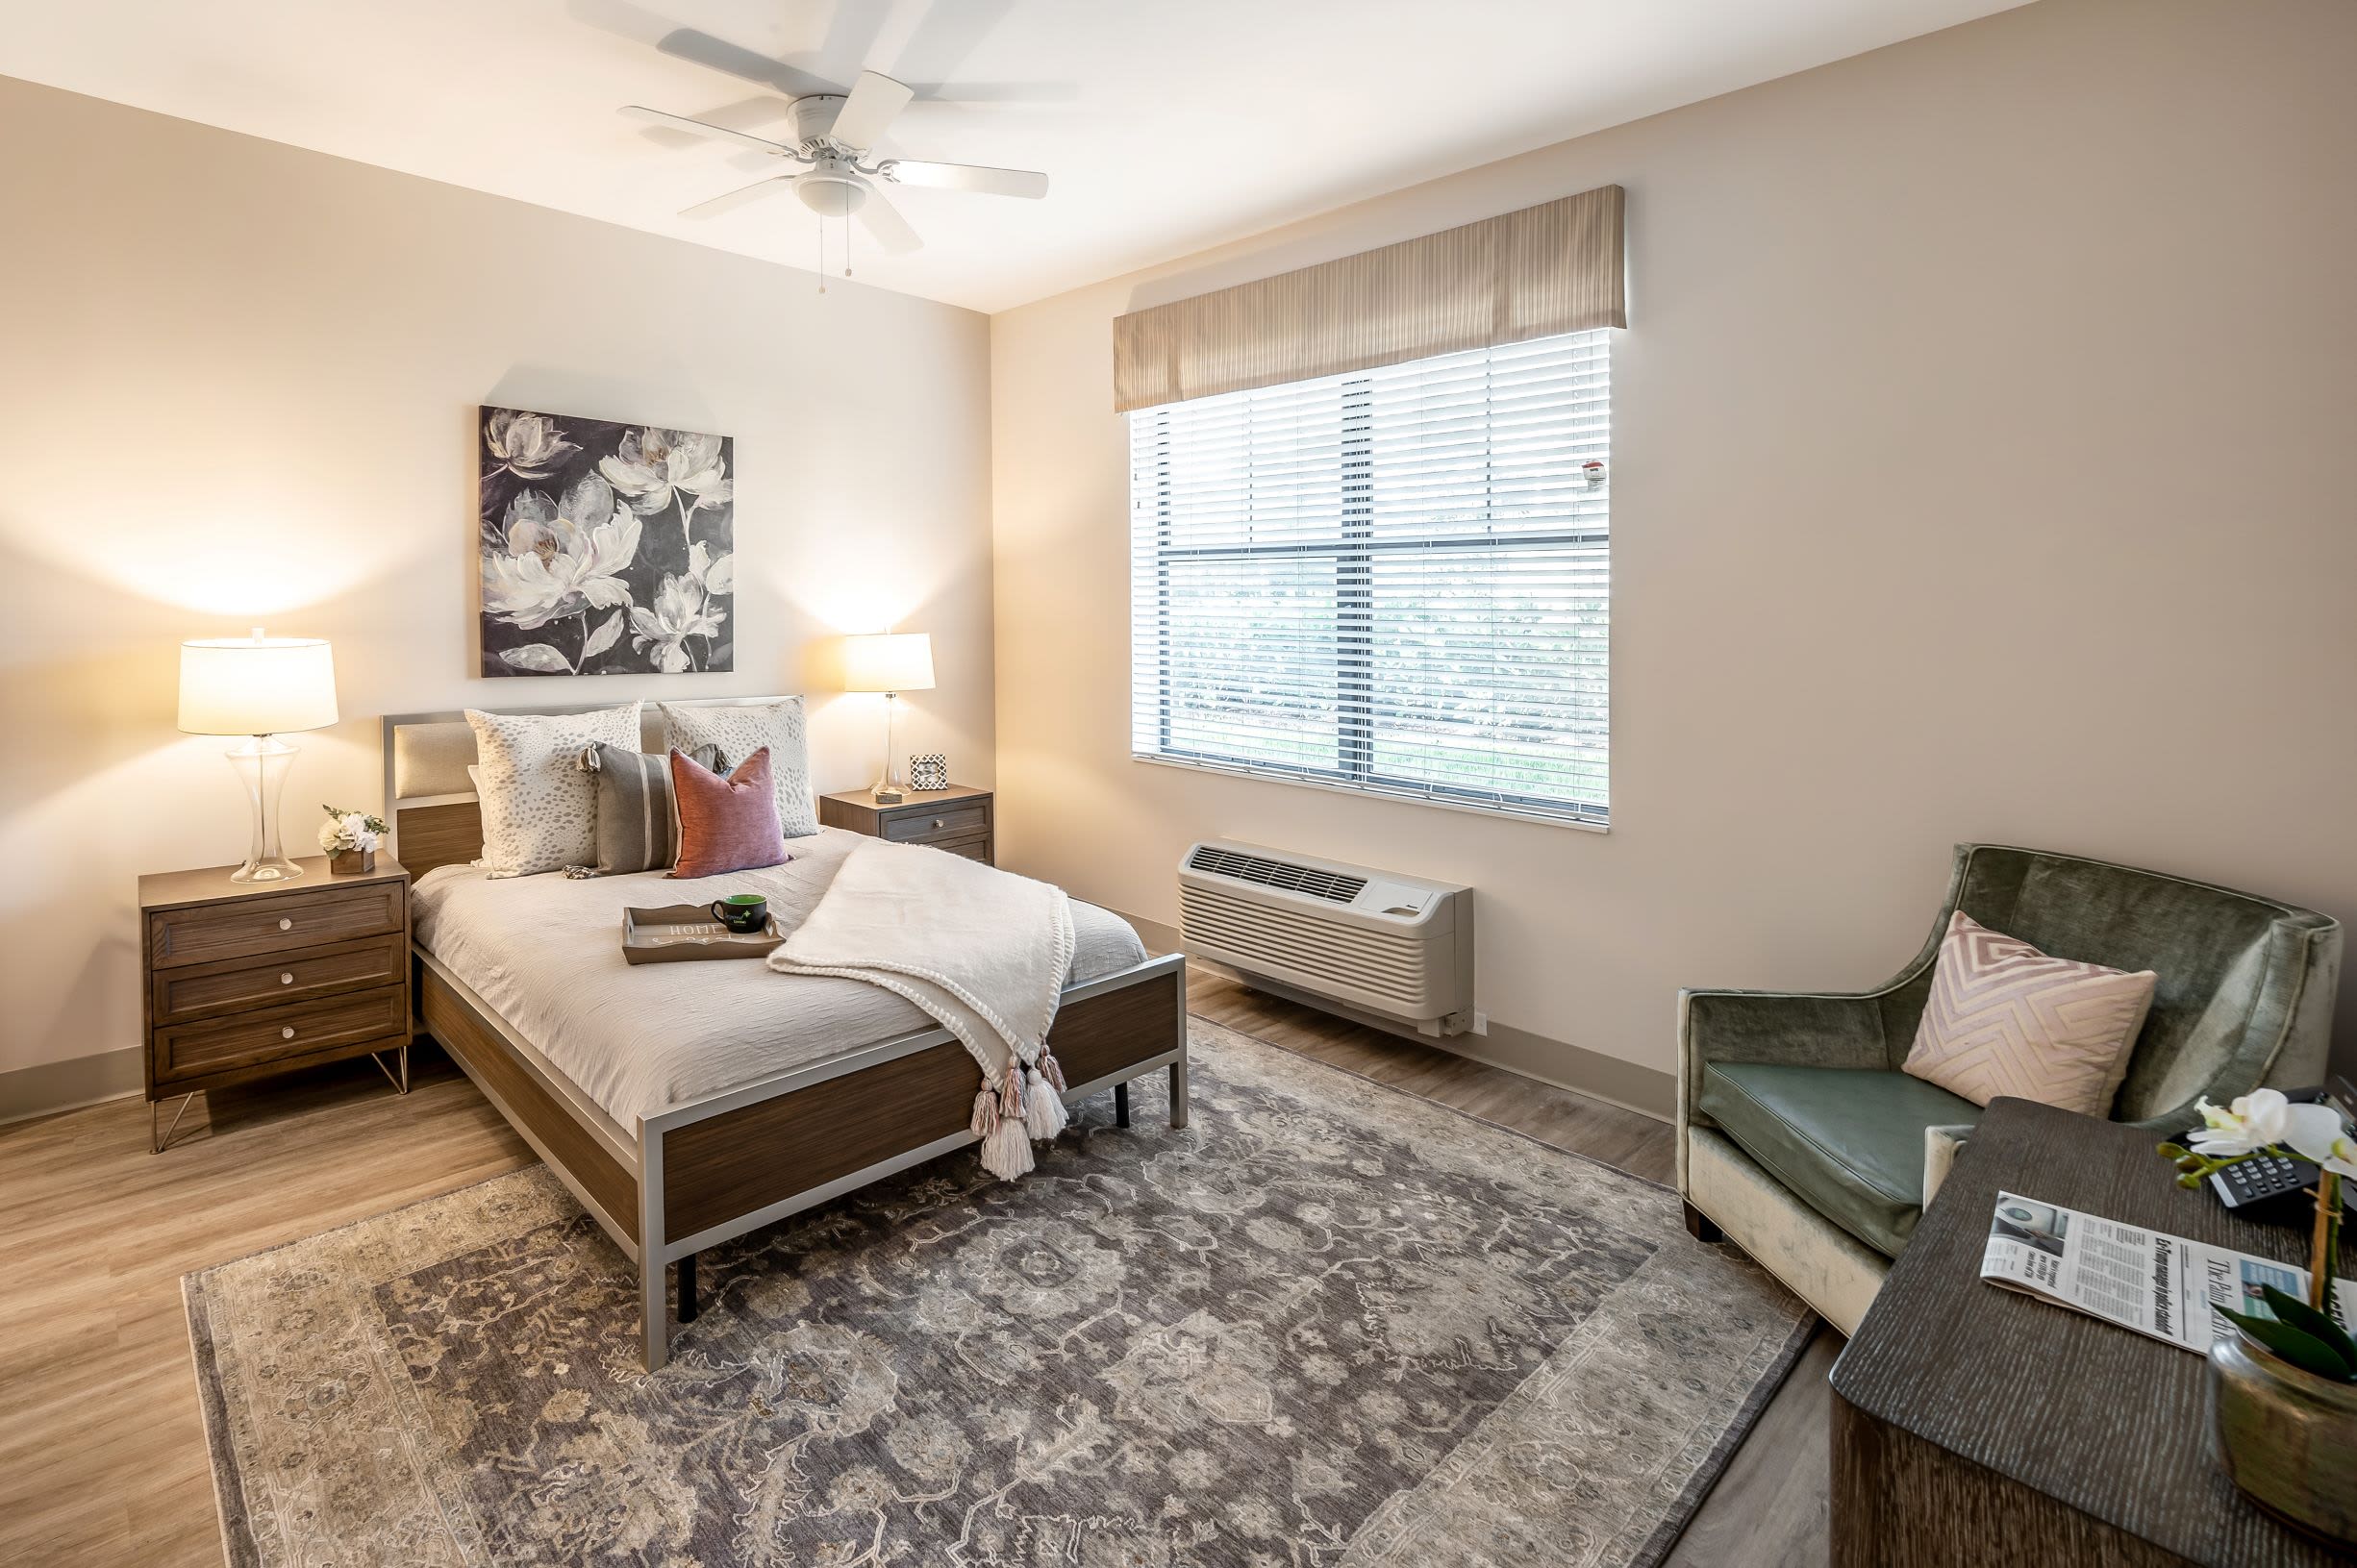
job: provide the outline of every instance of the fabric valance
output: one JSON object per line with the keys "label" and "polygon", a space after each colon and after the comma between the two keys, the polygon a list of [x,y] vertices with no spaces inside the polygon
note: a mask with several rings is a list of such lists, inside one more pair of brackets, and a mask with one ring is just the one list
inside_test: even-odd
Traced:
{"label": "fabric valance", "polygon": [[1600,327],[1626,325],[1623,261],[1624,191],[1610,186],[1392,245],[1123,315],[1115,321],[1115,398],[1120,411]]}

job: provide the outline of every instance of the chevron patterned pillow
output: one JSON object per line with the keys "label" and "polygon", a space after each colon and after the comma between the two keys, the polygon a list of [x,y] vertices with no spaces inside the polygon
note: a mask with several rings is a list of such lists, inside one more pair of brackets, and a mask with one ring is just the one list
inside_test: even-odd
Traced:
{"label": "chevron patterned pillow", "polygon": [[2129,972],[2046,955],[2025,941],[1990,930],[1957,910],[1941,944],[1927,1003],[1903,1070],[1982,1106],[1999,1096],[2019,1097],[2099,1117],[2106,1115],[2126,1073],[2131,1052],[2150,1007],[2158,975],[2152,971]]}

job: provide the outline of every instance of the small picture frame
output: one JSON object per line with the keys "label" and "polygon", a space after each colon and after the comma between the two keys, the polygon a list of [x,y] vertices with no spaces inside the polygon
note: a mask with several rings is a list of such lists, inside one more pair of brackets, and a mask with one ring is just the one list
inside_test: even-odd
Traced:
{"label": "small picture frame", "polygon": [[914,754],[909,760],[909,782],[911,789],[921,792],[939,791],[949,787],[949,776],[944,753]]}

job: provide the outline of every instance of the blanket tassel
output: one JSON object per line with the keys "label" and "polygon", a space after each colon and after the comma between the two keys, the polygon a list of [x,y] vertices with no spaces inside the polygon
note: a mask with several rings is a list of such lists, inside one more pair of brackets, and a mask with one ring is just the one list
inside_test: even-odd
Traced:
{"label": "blanket tassel", "polygon": [[1040,1070],[1035,1067],[1026,1072],[1024,1123],[1030,1137],[1039,1140],[1054,1139],[1066,1127],[1069,1119],[1060,1095],[1043,1079]]}
{"label": "blanket tassel", "polygon": [[1058,1094],[1068,1092],[1068,1085],[1059,1064],[1052,1053],[1043,1050],[1039,1058],[1038,1069]]}
{"label": "blanket tassel", "polygon": [[1018,1118],[1002,1118],[981,1144],[981,1163],[986,1171],[1002,1180],[1011,1181],[1035,1168],[1035,1162],[1023,1122]]}
{"label": "blanket tassel", "polygon": [[997,1131],[1000,1121],[996,1093],[986,1083],[977,1094],[969,1130],[978,1137],[986,1139]]}

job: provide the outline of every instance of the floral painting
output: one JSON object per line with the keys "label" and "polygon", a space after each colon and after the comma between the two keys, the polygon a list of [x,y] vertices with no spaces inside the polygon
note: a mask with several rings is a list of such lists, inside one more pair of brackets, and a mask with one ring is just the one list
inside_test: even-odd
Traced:
{"label": "floral painting", "polygon": [[479,525],[482,673],[488,676],[685,673],[734,669],[733,439],[720,436],[486,407],[480,409],[481,478]]}

